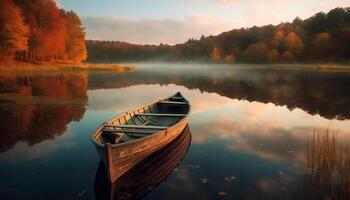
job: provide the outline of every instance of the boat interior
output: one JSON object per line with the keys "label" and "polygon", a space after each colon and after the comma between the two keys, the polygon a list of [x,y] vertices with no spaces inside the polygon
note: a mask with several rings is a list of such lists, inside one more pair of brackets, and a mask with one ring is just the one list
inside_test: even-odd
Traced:
{"label": "boat interior", "polygon": [[128,142],[137,139],[142,138],[166,129],[180,121],[182,118],[186,117],[189,112],[190,107],[188,101],[178,92],[173,96],[141,107],[117,117],[104,124],[104,126],[101,131],[99,135],[96,139],[103,144],[109,143],[112,144],[116,144]]}

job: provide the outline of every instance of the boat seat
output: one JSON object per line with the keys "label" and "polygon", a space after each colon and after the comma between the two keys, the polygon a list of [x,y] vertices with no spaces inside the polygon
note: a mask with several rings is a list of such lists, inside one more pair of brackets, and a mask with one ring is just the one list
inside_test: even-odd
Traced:
{"label": "boat seat", "polygon": [[157,102],[163,104],[178,105],[188,105],[188,103],[187,102],[183,102],[173,101],[164,100],[162,101]]}
{"label": "boat seat", "polygon": [[169,99],[176,100],[183,100],[183,97],[180,97],[174,96]]}
{"label": "boat seat", "polygon": [[124,134],[121,141],[124,142],[128,142],[136,139],[138,139],[127,134]]}
{"label": "boat seat", "polygon": [[172,114],[168,113],[170,114],[166,113],[139,113],[134,115],[139,116],[146,116],[161,117],[184,117],[187,115],[185,114]]}
{"label": "boat seat", "polygon": [[114,140],[114,144],[116,144],[120,143],[120,142],[122,138],[125,133],[119,133],[121,132],[117,133],[114,133],[115,137]]}
{"label": "boat seat", "polygon": [[167,126],[156,126],[134,125],[128,125],[124,124],[120,125],[114,125],[106,124],[105,126],[105,130],[112,130],[117,131],[121,128],[125,128],[142,129],[146,129],[161,130],[166,129],[169,127]]}

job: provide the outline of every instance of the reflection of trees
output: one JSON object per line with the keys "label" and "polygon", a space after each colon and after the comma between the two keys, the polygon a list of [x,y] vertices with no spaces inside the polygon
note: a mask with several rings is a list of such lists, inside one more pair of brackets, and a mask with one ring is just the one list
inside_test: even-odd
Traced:
{"label": "reflection of trees", "polygon": [[348,85],[350,85],[350,79],[347,73],[336,73],[314,72],[286,70],[258,70],[250,69],[246,70],[222,69],[215,71],[212,69],[199,69],[188,69],[178,70],[174,69],[168,70],[140,70],[134,73],[116,74],[99,74],[93,73],[89,75],[89,89],[108,88],[118,88],[141,84],[173,84],[182,85],[190,89],[197,89],[207,92],[214,92],[223,96],[235,99],[244,99],[250,101],[257,101],[265,103],[271,102],[277,105],[286,105],[289,109],[300,108],[313,115],[318,114],[326,118],[331,119],[335,118],[342,119],[350,119],[350,94],[348,91]]}
{"label": "reflection of trees", "polygon": [[349,147],[342,144],[338,139],[335,134],[331,134],[328,129],[325,133],[318,133],[314,132],[313,136],[309,139],[307,147],[307,157],[308,179],[312,185],[312,189],[322,194],[330,196],[336,199],[346,199],[350,198],[350,151]]}
{"label": "reflection of trees", "polygon": [[34,144],[61,134],[66,130],[67,124],[73,120],[76,121],[81,119],[85,111],[85,106],[87,99],[86,91],[87,89],[87,73],[74,73],[74,74],[35,76],[8,76],[2,75],[0,82],[0,129],[2,133],[0,136],[0,152],[10,149],[18,140],[24,140],[30,144]]}

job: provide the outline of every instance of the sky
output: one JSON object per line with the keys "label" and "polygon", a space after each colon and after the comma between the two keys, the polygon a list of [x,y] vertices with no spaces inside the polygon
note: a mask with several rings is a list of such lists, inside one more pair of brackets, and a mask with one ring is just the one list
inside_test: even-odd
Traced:
{"label": "sky", "polygon": [[271,23],[275,25],[284,22],[291,21],[298,16],[303,19],[307,18],[320,11],[327,12],[331,9],[337,7],[350,7],[350,0],[56,0],[58,6],[67,10],[72,10],[78,13],[86,30],[87,39],[108,40],[117,40],[140,44],[161,44],[159,43],[171,44],[182,43],[191,38],[199,39],[201,35],[214,35],[237,28],[266,25]]}

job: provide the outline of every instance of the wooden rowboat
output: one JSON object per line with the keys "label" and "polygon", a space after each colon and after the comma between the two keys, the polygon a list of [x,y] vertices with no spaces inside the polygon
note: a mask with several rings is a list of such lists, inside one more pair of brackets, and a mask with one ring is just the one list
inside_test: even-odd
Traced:
{"label": "wooden rowboat", "polygon": [[108,199],[119,200],[123,199],[124,200],[140,199],[152,191],[169,176],[172,174],[181,161],[185,156],[189,148],[191,139],[191,135],[189,127],[187,125],[184,130],[177,138],[161,149],[152,154],[134,166],[120,177],[114,183],[110,183],[106,166],[101,161],[96,174],[94,185],[95,200],[104,200]]}
{"label": "wooden rowboat", "polygon": [[108,168],[109,178],[112,183],[127,171],[145,158],[168,144],[172,141],[183,131],[187,124],[190,105],[188,101],[178,92],[173,96],[149,103],[141,107],[131,110],[104,123],[93,133],[92,140],[102,160]]}

